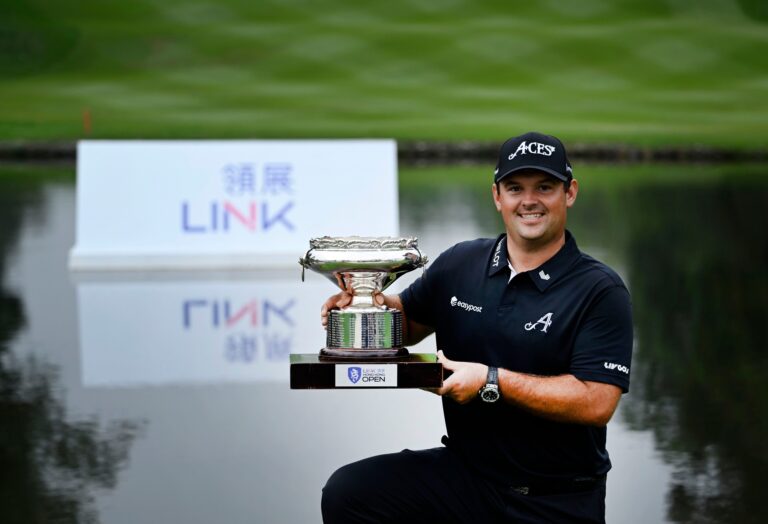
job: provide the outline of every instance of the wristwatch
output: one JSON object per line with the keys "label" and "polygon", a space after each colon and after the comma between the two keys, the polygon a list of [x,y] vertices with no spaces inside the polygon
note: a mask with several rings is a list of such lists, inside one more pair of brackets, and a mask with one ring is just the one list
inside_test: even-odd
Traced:
{"label": "wristwatch", "polygon": [[498,383],[498,371],[497,367],[488,366],[487,383],[480,389],[478,394],[482,400],[489,403],[496,402],[500,397],[500,393]]}

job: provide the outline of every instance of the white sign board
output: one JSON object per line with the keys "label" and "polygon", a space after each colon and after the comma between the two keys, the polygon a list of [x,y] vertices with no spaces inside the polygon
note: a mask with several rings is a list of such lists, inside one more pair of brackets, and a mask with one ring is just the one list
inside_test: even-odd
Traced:
{"label": "white sign board", "polygon": [[223,267],[272,267],[293,264],[308,248],[308,239],[319,236],[386,236],[399,234],[396,143],[391,140],[240,140],[232,141],[82,141],[78,144],[77,221],[77,241],[69,257],[72,269],[135,269]]}

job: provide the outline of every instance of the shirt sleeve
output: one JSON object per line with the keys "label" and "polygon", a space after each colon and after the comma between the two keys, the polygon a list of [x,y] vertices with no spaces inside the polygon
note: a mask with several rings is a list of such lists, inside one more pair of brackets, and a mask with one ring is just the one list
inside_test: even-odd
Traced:
{"label": "shirt sleeve", "polygon": [[630,295],[623,285],[616,285],[603,292],[589,310],[577,334],[571,359],[571,373],[580,380],[600,382],[616,385],[625,393],[629,390],[630,369],[633,343],[633,328]]}
{"label": "shirt sleeve", "polygon": [[439,255],[436,260],[432,262],[423,274],[399,295],[407,318],[416,322],[432,327],[436,327],[436,304],[446,265],[455,246]]}

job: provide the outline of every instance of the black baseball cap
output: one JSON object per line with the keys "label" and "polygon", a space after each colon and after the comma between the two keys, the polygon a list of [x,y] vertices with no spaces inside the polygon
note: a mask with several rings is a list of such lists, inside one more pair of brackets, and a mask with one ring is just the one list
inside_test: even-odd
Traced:
{"label": "black baseball cap", "polygon": [[561,141],[555,137],[535,132],[530,132],[519,136],[508,139],[500,148],[498,162],[494,175],[494,182],[498,182],[508,175],[524,170],[538,170],[549,174],[569,184],[573,177],[572,169],[567,157],[565,148]]}

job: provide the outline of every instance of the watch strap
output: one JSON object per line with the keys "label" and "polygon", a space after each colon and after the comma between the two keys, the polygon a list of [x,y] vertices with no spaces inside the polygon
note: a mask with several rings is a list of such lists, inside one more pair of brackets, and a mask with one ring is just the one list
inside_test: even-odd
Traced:
{"label": "watch strap", "polygon": [[498,368],[493,366],[489,366],[488,371],[487,380],[487,384],[498,385]]}

